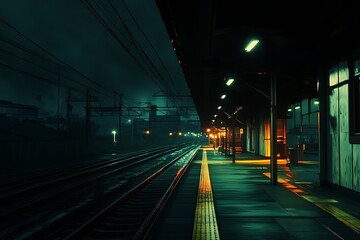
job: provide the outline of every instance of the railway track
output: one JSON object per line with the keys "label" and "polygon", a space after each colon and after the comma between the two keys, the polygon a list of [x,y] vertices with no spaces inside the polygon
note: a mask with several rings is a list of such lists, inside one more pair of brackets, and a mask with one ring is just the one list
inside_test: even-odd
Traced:
{"label": "railway track", "polygon": [[156,219],[162,208],[185,172],[195,154],[198,149],[191,149],[170,162],[165,166],[140,183],[125,194],[110,204],[87,222],[72,231],[65,239],[106,239],[110,238],[123,239],[143,239]]}
{"label": "railway track", "polygon": [[[19,181],[1,185],[0,201],[1,205],[0,212],[0,238],[9,239],[53,239],[56,235],[60,235],[77,225],[82,224],[98,214],[106,206],[113,202],[121,196],[127,196],[137,186],[142,186],[142,182],[157,177],[172,165],[177,165],[178,158],[195,147],[190,145],[181,145],[144,152],[136,155],[124,156],[114,159],[92,163],[86,166],[79,167],[69,170],[32,178],[26,178],[23,182]],[[73,219],[80,220],[73,223]]]}

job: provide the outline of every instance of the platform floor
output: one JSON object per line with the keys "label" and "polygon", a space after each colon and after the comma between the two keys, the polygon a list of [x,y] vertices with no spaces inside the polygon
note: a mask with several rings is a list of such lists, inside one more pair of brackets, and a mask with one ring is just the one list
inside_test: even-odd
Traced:
{"label": "platform floor", "polygon": [[[297,239],[305,240],[318,239],[349,239],[353,240],[360,239],[360,200],[335,189],[319,186],[318,161],[303,161],[296,165],[289,165],[286,160],[278,160],[278,185],[270,185],[269,160],[260,158],[248,153],[237,154],[235,163],[228,157],[210,148],[202,147],[190,167],[189,171],[180,183],[148,235],[147,239],[161,240],[196,239]],[[204,166],[204,151],[206,156],[211,194],[209,194],[209,187],[200,181]],[[202,199],[200,196],[200,192],[207,192]],[[211,218],[216,215],[215,225]],[[215,212],[211,214],[211,203]],[[201,227],[210,230],[199,231]],[[209,233],[215,232],[217,227],[218,235]]]}

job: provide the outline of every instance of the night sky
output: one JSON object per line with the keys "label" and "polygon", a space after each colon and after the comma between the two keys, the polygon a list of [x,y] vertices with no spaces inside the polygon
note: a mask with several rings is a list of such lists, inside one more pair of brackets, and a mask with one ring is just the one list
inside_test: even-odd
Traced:
{"label": "night sky", "polygon": [[[0,8],[0,100],[7,100],[16,103],[33,105],[39,107],[42,114],[53,116],[57,114],[58,98],[58,92],[60,88],[60,112],[63,117],[66,112],[66,100],[70,89],[72,99],[85,100],[87,87],[91,95],[96,96],[100,101],[101,106],[113,106],[114,102],[113,91],[124,94],[124,106],[145,106],[148,102],[161,106],[165,106],[165,98],[152,96],[167,88],[174,94],[189,95],[189,91],[185,81],[184,76],[157,8],[155,2],[147,0],[91,1],[90,5],[85,1],[73,0],[1,0]],[[83,104],[79,102],[77,111],[75,102],[73,115],[84,115]],[[92,14],[89,8],[104,21],[108,29]],[[192,100],[184,97],[184,105],[193,105]],[[138,46],[131,40],[136,39]],[[145,38],[142,32],[146,34]]]}

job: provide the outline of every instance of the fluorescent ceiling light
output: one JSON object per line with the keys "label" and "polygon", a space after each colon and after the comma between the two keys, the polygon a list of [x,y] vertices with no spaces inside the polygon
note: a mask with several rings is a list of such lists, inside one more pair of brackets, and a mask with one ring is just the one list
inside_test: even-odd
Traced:
{"label": "fluorescent ceiling light", "polygon": [[225,99],[226,98],[226,94],[223,94],[221,97],[221,99]]}
{"label": "fluorescent ceiling light", "polygon": [[218,106],[219,111],[222,107],[223,106]]}
{"label": "fluorescent ceiling light", "polygon": [[259,40],[253,40],[246,46],[245,51],[248,52],[249,52],[258,44]]}
{"label": "fluorescent ceiling light", "polygon": [[227,80],[226,85],[229,86],[235,81],[233,80],[235,79],[231,78]]}

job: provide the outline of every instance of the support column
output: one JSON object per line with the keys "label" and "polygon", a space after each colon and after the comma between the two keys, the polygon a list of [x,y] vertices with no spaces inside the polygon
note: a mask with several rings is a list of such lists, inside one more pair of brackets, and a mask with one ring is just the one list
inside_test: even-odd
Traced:
{"label": "support column", "polygon": [[270,123],[270,130],[271,132],[270,137],[271,141],[270,145],[270,153],[271,159],[270,158],[271,179],[271,184],[273,185],[277,185],[277,112],[276,108],[277,102],[276,79],[275,73],[271,72],[270,80],[271,84],[271,102]]}
{"label": "support column", "polygon": [[327,84],[325,70],[326,69],[322,68],[321,69],[318,76],[319,86],[319,112],[318,116],[319,128],[319,135],[318,139],[319,143],[319,163],[320,181],[320,185],[323,186],[327,183],[327,148],[326,149],[327,145],[326,143],[327,139],[327,121],[326,121],[328,101],[327,100]]}
{"label": "support column", "polygon": [[234,117],[235,118],[233,114],[232,119],[232,162],[235,163],[235,121]]}
{"label": "support column", "polygon": [[228,142],[228,133],[226,121],[225,123],[224,121],[225,125],[225,140],[223,145],[224,147],[223,146],[223,151],[225,154],[226,157],[227,155],[227,148],[228,144],[227,146]]}

